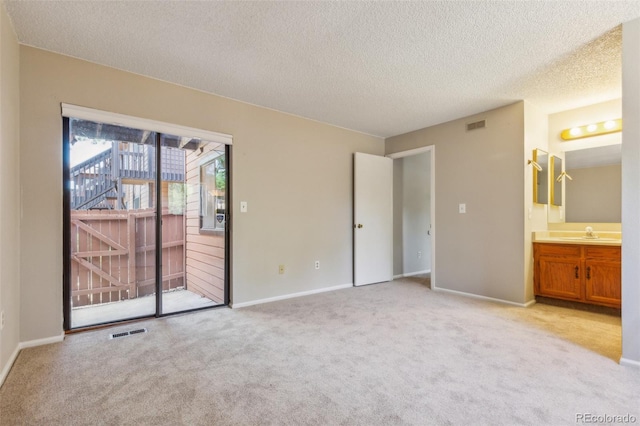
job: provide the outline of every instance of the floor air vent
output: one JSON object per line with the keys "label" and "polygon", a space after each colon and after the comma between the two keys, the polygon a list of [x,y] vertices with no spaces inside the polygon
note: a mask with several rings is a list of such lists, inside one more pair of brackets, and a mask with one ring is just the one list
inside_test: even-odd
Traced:
{"label": "floor air vent", "polygon": [[146,333],[148,329],[144,328],[140,328],[142,329],[138,329],[124,332],[114,333],[113,333],[109,335],[109,339],[113,339],[128,336],[137,334],[142,333]]}

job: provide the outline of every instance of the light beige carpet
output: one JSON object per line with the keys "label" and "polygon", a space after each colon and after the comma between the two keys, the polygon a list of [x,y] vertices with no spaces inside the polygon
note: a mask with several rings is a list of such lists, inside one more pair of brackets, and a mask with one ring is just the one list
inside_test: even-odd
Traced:
{"label": "light beige carpet", "polygon": [[[360,425],[576,425],[577,415],[634,415],[640,423],[640,370],[618,365],[620,337],[619,318],[543,305],[523,309],[432,291],[422,279],[405,279],[387,283],[338,291],[240,309],[219,309],[68,336],[63,343],[23,350],[0,392],[0,425],[253,425],[261,424]],[[109,340],[108,333],[145,326],[150,333]]]}

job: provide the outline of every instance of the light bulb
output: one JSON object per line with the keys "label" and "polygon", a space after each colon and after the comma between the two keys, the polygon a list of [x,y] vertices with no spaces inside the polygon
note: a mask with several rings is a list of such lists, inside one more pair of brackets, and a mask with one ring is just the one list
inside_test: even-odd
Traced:
{"label": "light bulb", "polygon": [[604,128],[608,130],[610,130],[616,127],[616,125],[615,121],[611,120],[604,122]]}
{"label": "light bulb", "polygon": [[580,128],[576,127],[574,129],[573,127],[570,131],[571,136],[579,136],[582,132]]}
{"label": "light bulb", "polygon": [[587,131],[589,132],[593,132],[597,129],[597,125],[595,124],[591,124],[587,126]]}

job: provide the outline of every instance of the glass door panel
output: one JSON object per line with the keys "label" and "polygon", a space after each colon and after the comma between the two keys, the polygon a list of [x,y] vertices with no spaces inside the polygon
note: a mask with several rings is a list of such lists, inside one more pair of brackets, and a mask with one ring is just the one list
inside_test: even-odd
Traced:
{"label": "glass door panel", "polygon": [[190,138],[161,135],[161,156],[162,244],[162,314],[186,311],[224,304],[226,291],[226,198],[227,176],[225,145]]}
{"label": "glass door panel", "polygon": [[156,311],[156,204],[156,164],[155,134],[151,132],[72,118],[68,125],[68,145],[69,171],[67,175],[70,254],[68,269],[69,282],[68,286],[70,329],[153,315]]}
{"label": "glass door panel", "polygon": [[162,134],[114,125],[71,118],[64,121],[65,137],[65,251],[67,259],[65,270],[65,329],[79,328],[136,318],[161,315],[221,305],[228,303],[227,211],[228,149],[226,145],[191,138]]}

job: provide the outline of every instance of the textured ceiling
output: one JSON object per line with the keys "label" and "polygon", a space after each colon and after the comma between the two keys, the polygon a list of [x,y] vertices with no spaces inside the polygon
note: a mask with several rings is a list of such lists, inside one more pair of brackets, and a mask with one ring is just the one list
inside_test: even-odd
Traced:
{"label": "textured ceiling", "polygon": [[267,107],[381,137],[396,135],[526,99],[549,114],[621,96],[620,24],[640,16],[640,1],[491,2],[487,1],[371,2],[295,2],[41,1],[4,1],[21,43]]}

